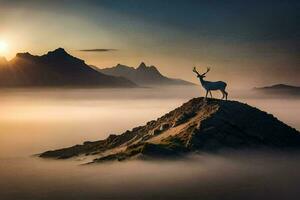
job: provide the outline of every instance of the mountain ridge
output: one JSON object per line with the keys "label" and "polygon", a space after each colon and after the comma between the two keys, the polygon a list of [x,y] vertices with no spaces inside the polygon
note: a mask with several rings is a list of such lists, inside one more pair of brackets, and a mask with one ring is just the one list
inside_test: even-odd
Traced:
{"label": "mountain ridge", "polygon": [[279,83],[281,84],[276,84],[269,86],[259,87],[254,88],[256,89],[291,89],[295,88],[300,89],[300,87],[298,86],[283,84]]}
{"label": "mountain ridge", "polygon": [[113,67],[100,69],[101,68],[97,68],[97,70],[108,75],[119,76],[124,77],[138,84],[139,85],[145,86],[158,85],[195,85],[192,83],[184,80],[166,77],[167,76],[162,75],[156,67],[152,65],[148,66],[143,62],[141,62],[136,68],[125,65],[119,64]]}
{"label": "mountain ridge", "polygon": [[258,87],[254,88],[254,90],[261,92],[263,92],[267,94],[276,95],[285,95],[300,96],[300,87],[298,86],[289,85],[285,84],[275,84],[270,86]]}
{"label": "mountain ridge", "polygon": [[136,84],[122,77],[115,77],[103,74],[97,71],[86,64],[85,61],[75,57],[66,52],[63,48],[58,48],[41,56],[33,55],[28,52],[22,53],[17,53],[15,57],[11,60],[6,62],[0,62],[0,87],[136,87]]}

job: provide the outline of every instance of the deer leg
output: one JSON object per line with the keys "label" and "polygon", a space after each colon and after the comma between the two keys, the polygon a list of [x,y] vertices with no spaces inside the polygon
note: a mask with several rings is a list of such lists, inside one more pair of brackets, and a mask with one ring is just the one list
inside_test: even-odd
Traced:
{"label": "deer leg", "polygon": [[211,91],[209,91],[211,98],[213,98]]}
{"label": "deer leg", "polygon": [[207,98],[208,92],[208,90],[206,90],[206,94],[205,98]]}
{"label": "deer leg", "polygon": [[224,99],[225,95],[224,91],[222,90],[220,90],[222,94],[222,99]]}
{"label": "deer leg", "polygon": [[225,96],[226,101],[227,99],[228,93],[224,90]]}

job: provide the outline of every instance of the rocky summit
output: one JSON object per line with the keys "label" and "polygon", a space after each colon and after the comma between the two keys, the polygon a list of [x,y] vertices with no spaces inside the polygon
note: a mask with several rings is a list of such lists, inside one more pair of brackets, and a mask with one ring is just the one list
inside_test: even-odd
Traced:
{"label": "rocky summit", "polygon": [[227,101],[214,99],[194,98],[174,110],[155,120],[150,121],[145,125],[134,128],[119,135],[109,135],[107,139],[90,142],[84,142],[83,144],[61,149],[44,152],[39,156],[45,158],[52,158],[65,159],[78,156],[93,156],[93,163],[107,161],[119,160],[119,161],[136,158],[167,158],[180,157],[190,153],[212,152],[216,153],[223,150],[261,149],[294,150],[300,148],[300,135],[298,131],[280,121],[272,115],[246,104],[235,101]]}

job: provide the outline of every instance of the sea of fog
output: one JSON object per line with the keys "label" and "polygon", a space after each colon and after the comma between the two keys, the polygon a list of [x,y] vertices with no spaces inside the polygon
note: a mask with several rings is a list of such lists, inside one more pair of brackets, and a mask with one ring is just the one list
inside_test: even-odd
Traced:
{"label": "sea of fog", "polygon": [[[88,141],[103,139],[112,133],[117,134],[157,118],[187,101],[191,98],[203,95],[203,91],[199,86],[194,87],[143,88],[133,89],[54,89],[12,90],[4,89],[0,90],[0,199],[31,199],[124,199],[242,199],[300,199],[300,154],[295,153],[291,155],[281,153],[261,152],[229,152],[217,155],[192,155],[186,159],[174,161],[140,161],[120,162],[87,166],[80,165],[81,161],[75,159],[68,161],[47,160],[38,158],[35,154],[51,149],[64,147]],[[249,91],[230,91],[230,98],[248,103],[270,113],[291,126],[300,129],[300,99],[288,98],[269,98],[265,96],[258,96]],[[214,95],[220,97],[216,92]]]}

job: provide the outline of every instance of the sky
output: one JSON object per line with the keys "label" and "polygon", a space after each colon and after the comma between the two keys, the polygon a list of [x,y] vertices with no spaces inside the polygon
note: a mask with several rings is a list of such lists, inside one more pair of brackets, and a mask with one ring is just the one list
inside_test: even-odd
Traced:
{"label": "sky", "polygon": [[136,66],[143,61],[147,64],[157,66],[160,71],[167,76],[180,78],[195,82],[198,82],[191,70],[193,66],[198,66],[199,71],[205,71],[206,67],[212,67],[206,80],[224,80],[233,88],[246,88],[281,83],[300,85],[300,14],[300,1],[235,1],[167,0],[100,0],[96,1],[88,0],[83,1],[71,0],[52,1],[36,0],[0,0],[0,56],[4,56],[11,60],[17,52],[29,52],[37,55],[41,55],[59,47],[63,47],[71,54],[84,60],[89,64],[95,65],[101,68],[113,66],[119,63],[131,66]]}

